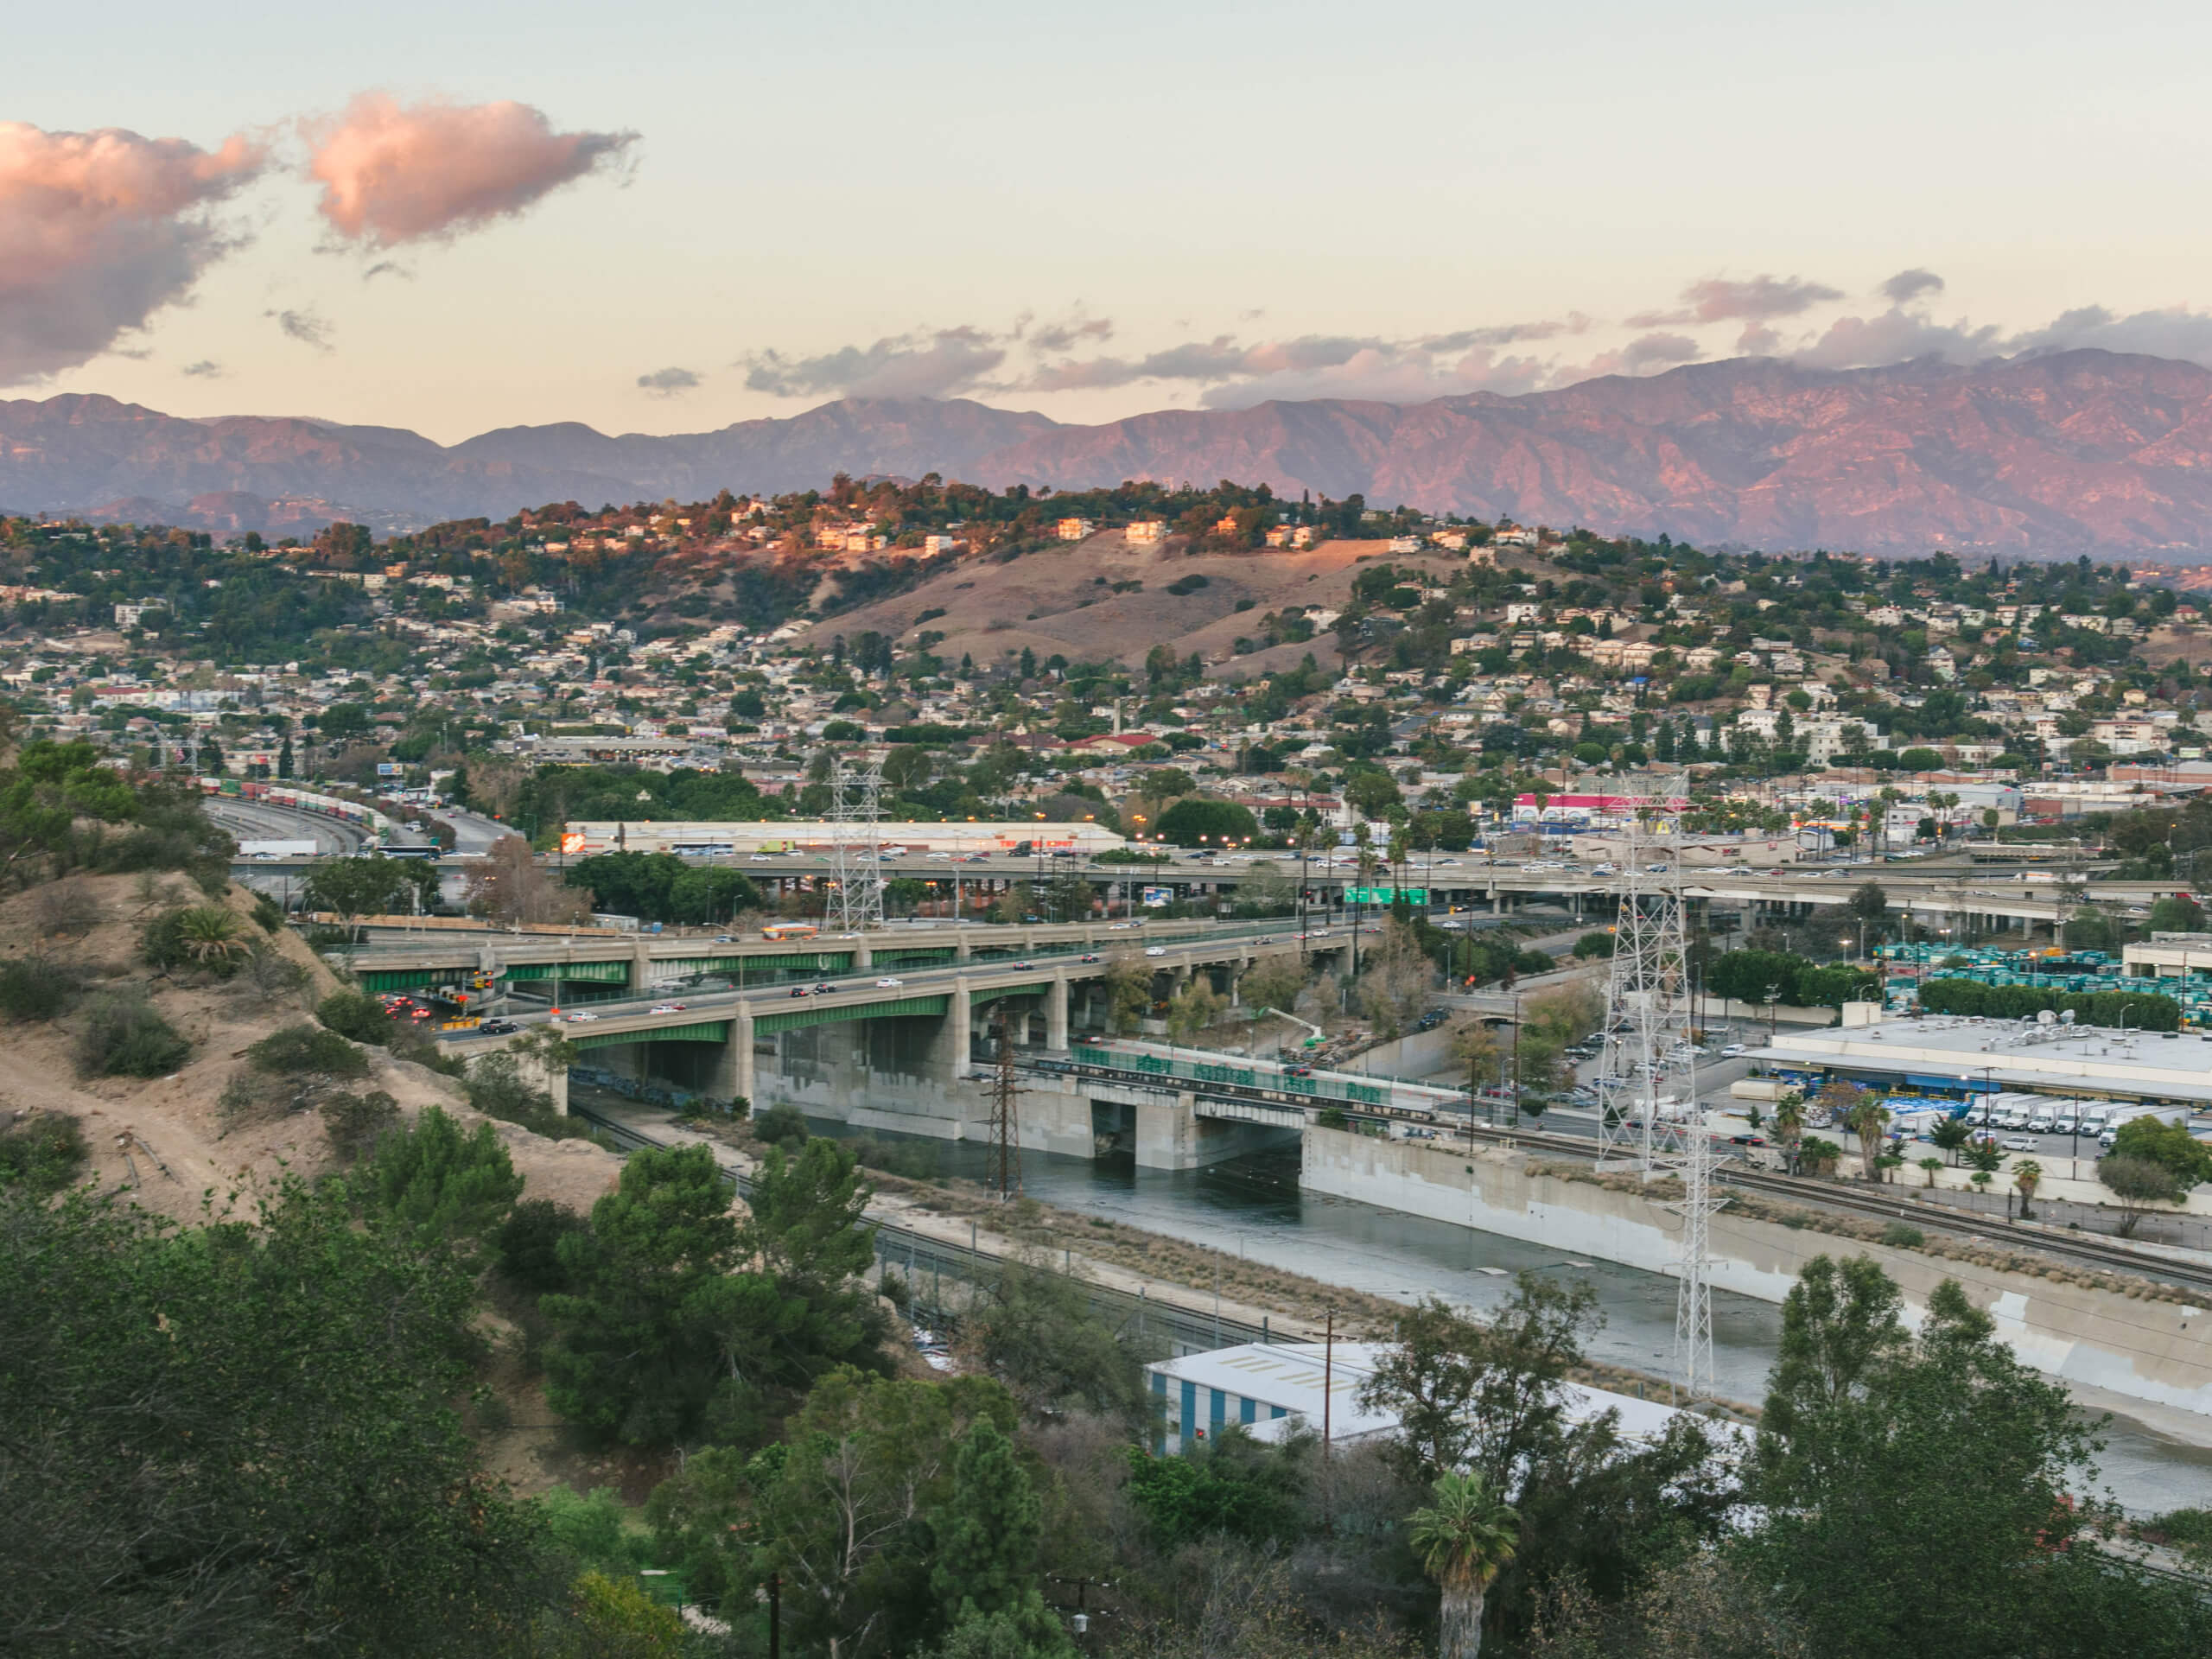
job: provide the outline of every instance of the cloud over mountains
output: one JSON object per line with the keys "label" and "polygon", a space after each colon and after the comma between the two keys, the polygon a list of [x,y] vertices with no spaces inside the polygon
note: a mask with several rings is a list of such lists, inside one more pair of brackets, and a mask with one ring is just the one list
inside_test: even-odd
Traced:
{"label": "cloud over mountains", "polygon": [[49,132],[22,123],[0,123],[0,383],[19,382],[73,368],[108,350],[162,308],[186,299],[203,272],[238,244],[241,232],[220,225],[214,211],[260,176],[269,162],[264,147],[240,134],[210,151],[178,138],[151,139],[117,128],[86,133]]}
{"label": "cloud over mountains", "polygon": [[469,105],[435,99],[404,106],[386,92],[360,94],[340,115],[298,124],[311,147],[306,175],[323,188],[317,210],[338,237],[378,250],[417,241],[447,238],[521,213],[555,190],[594,173],[617,168],[639,139],[636,132],[556,131],[545,113],[520,102],[501,101]]}

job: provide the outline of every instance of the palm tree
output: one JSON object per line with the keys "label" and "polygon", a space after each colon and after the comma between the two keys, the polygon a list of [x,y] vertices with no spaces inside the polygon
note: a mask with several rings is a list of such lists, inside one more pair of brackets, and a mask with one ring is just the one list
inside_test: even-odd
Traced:
{"label": "palm tree", "polygon": [[1933,1188],[1936,1176],[1944,1166],[1942,1159],[1931,1156],[1917,1160],[1917,1166],[1924,1171],[1924,1185]]}
{"label": "palm tree", "polygon": [[1891,1114],[1884,1103],[1877,1098],[1869,1098],[1853,1109],[1848,1116],[1847,1125],[1859,1137],[1859,1149],[1866,1178],[1870,1182],[1878,1179],[1877,1161],[1880,1154],[1882,1140],[1890,1121]]}
{"label": "palm tree", "polygon": [[219,906],[201,906],[186,909],[178,918],[178,938],[185,955],[200,966],[231,962],[251,953],[251,945],[240,936],[242,923],[235,912]]}
{"label": "palm tree", "polygon": [[2013,1173],[2014,1185],[2020,1194],[2021,1205],[2020,1215],[2023,1219],[2031,1218],[2031,1202],[2044,1173],[2037,1161],[2027,1160],[2016,1166]]}
{"label": "palm tree", "polygon": [[1799,1150],[1805,1124],[1804,1100],[1802,1092],[1792,1090],[1783,1094],[1776,1104],[1773,1122],[1774,1135],[1783,1147],[1790,1173],[1797,1173]]}
{"label": "palm tree", "polygon": [[1484,1596],[1500,1570],[1516,1553],[1519,1516],[1491,1491],[1480,1474],[1442,1474],[1432,1485],[1432,1503],[1411,1515],[1409,1541],[1427,1571],[1440,1586],[1442,1602],[1439,1648],[1440,1659],[1478,1659]]}

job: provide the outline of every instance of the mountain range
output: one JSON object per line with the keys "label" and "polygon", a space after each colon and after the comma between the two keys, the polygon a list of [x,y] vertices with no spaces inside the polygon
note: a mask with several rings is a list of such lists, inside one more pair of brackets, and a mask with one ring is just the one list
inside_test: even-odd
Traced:
{"label": "mountain range", "polygon": [[1407,405],[1339,399],[1267,403],[1245,410],[1167,410],[1085,426],[963,400],[852,399],[694,435],[609,436],[577,423],[503,428],[445,447],[409,430],[299,417],[181,418],[92,394],[0,402],[0,507],[239,532],[296,532],[341,517],[389,531],[573,499],[586,505],[820,486],[838,472],[1073,489],[1135,480],[1268,482],[1279,494],[1363,495],[1370,504],[1782,550],[1823,547],[1887,554],[1952,550],[2050,557],[2101,553],[2195,561],[2212,535],[2212,372],[2190,362],[2080,350],[1963,366],[1928,360],[1860,371],[1815,371],[1770,359],[1741,359],[1512,397],[1481,392]]}

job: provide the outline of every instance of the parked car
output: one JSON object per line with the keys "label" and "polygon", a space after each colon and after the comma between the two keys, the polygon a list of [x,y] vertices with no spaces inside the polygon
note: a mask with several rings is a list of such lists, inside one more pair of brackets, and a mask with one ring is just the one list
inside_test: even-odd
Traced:
{"label": "parked car", "polygon": [[2001,1150],[2007,1152],[2031,1152],[2037,1149],[2036,1141],[2024,1135],[2012,1135],[2004,1138],[1999,1144]]}
{"label": "parked car", "polygon": [[1748,1052],[1746,1046],[1742,1044],[1731,1044],[1723,1047],[1720,1052],[1722,1058],[1732,1058],[1741,1057]]}

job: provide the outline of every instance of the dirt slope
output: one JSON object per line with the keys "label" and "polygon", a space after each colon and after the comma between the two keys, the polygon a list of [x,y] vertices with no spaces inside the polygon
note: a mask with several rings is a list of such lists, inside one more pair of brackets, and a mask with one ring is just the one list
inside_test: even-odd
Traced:
{"label": "dirt slope", "polygon": [[[1155,645],[1167,644],[1179,658],[1197,650],[1210,664],[1228,658],[1235,638],[1257,634],[1260,616],[1288,605],[1341,608],[1361,563],[1379,558],[1446,575],[1464,563],[1445,553],[1391,556],[1382,541],[1332,541],[1306,550],[1186,556],[1179,543],[1166,547],[1130,545],[1122,531],[1113,531],[1001,564],[987,558],[963,560],[913,591],[832,619],[817,630],[851,639],[869,630],[910,639],[918,628],[945,635],[934,651],[950,661],[967,652],[980,664],[1029,647],[1041,661],[1058,652],[1073,660],[1116,659],[1137,668]],[[1324,639],[1287,652],[1291,664],[1310,648],[1325,664],[1333,657],[1332,643]],[[1206,577],[1206,586],[1185,595],[1168,592],[1170,585],[1191,575]],[[1141,589],[1116,594],[1113,585],[1135,582]]]}

